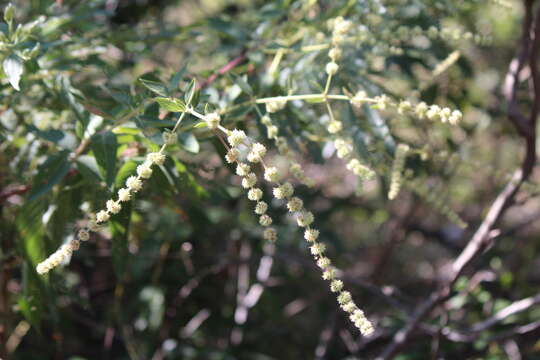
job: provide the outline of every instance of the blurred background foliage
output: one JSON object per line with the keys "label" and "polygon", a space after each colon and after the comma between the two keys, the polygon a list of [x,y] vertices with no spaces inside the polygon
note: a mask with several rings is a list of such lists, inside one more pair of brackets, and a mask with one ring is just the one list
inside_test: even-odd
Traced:
{"label": "blurred background foliage", "polygon": [[[376,356],[406,321],[415,305],[432,291],[485,215],[485,211],[521,160],[522,142],[509,122],[499,90],[517,46],[523,14],[521,1],[504,8],[495,1],[385,1],[384,11],[378,11],[378,1],[120,0],[15,0],[13,25],[1,23],[0,56],[4,70],[0,78],[0,358],[12,359],[364,359]],[[285,211],[271,210],[281,237],[275,246],[264,243],[256,218],[231,168],[222,161],[223,147],[206,130],[193,128],[194,119],[187,119],[165,165],[152,178],[135,200],[75,253],[69,264],[40,278],[34,266],[70,238],[91,212],[100,209],[148,152],[160,145],[161,132],[173,125],[178,114],[162,112],[152,98],[157,93],[180,97],[193,78],[202,86],[200,103],[227,110],[223,126],[244,128],[261,140],[267,136],[252,107],[250,91],[257,97],[320,91],[325,79],[326,51],[303,51],[303,46],[328,42],[327,20],[339,15],[367,28],[367,40],[348,44],[333,88],[355,92],[361,88],[402,98],[410,97],[463,110],[465,120],[456,128],[374,110],[354,111],[347,103],[335,106],[362,157],[378,171],[377,179],[360,185],[345,169],[323,131],[327,117],[322,104],[294,104],[272,117],[316,184],[314,188],[298,187],[298,192],[317,217],[317,223],[348,288],[378,329],[373,339],[363,339],[340,310],[309,255],[306,244]],[[500,240],[458,281],[449,302],[424,323],[412,342],[399,353],[398,359],[508,359],[508,346],[515,345],[523,359],[540,359],[539,325],[532,331],[503,337],[509,329],[540,320],[540,307],[533,306],[474,334],[470,341],[455,341],[431,327],[465,331],[516,300],[536,295],[540,282],[538,174],[518,193],[518,203],[500,225]],[[388,45],[400,26],[457,28],[491,38],[491,43],[415,37],[396,43],[404,52],[392,54]],[[386,197],[394,145],[404,141],[416,150],[406,163],[416,181],[391,202]],[[421,186],[470,225],[462,230],[416,191]],[[432,70],[457,48],[461,55],[456,64],[435,78]],[[219,68],[240,57],[239,66],[209,82]],[[287,49],[277,66],[271,66],[279,49]],[[285,159],[276,156],[272,161],[286,169]],[[520,103],[530,106],[525,95]]]}

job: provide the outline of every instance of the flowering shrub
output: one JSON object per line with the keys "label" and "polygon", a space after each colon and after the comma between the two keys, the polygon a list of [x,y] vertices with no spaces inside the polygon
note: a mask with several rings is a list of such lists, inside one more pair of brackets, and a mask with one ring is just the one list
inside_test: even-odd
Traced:
{"label": "flowering shrub", "polygon": [[[493,155],[482,146],[489,121],[507,113],[487,114],[489,85],[467,79],[487,66],[473,62],[476,53],[489,52],[494,41],[504,44],[505,34],[494,32],[495,15],[487,18],[478,28],[469,29],[465,20],[474,20],[485,8],[493,15],[518,6],[503,2],[366,1],[280,1],[238,5],[220,15],[221,1],[207,7],[214,15],[205,17],[190,9],[195,19],[180,19],[179,26],[154,20],[166,13],[143,15],[134,27],[120,25],[123,6],[139,6],[119,1],[57,2],[49,7],[36,5],[6,6],[0,34],[0,53],[4,71],[0,91],[4,106],[1,116],[3,187],[0,199],[5,204],[3,230],[10,240],[1,248],[12,283],[17,324],[2,350],[4,356],[14,353],[29,330],[53,329],[68,338],[66,320],[76,306],[89,308],[95,294],[85,284],[101,278],[112,289],[113,323],[90,322],[95,331],[106,327],[103,354],[127,353],[131,359],[186,356],[189,346],[206,359],[205,346],[221,350],[241,344],[248,312],[273,291],[273,262],[289,262],[291,246],[310,253],[329,291],[337,301],[330,309],[342,308],[350,322],[342,336],[347,352],[381,353],[380,358],[390,358],[405,347],[412,334],[437,306],[448,300],[449,314],[470,285],[462,270],[491,245],[494,223],[505,211],[523,183],[527,196],[535,196],[535,186],[528,183],[535,157],[536,97],[523,100],[534,104],[529,123],[516,127],[530,145],[521,173],[514,175],[485,218],[472,204],[489,200],[477,191],[477,171],[498,172],[493,187],[506,181],[516,162],[505,158],[494,169],[486,165]],[[463,249],[439,287],[415,307],[407,306],[402,319],[353,289],[359,286],[399,304],[394,286],[379,286],[394,245],[400,240],[425,242],[432,230],[451,249]],[[193,302],[185,313],[181,305],[205,277],[222,272],[238,277],[236,286],[225,285],[227,295],[236,287],[235,311],[225,304]],[[200,342],[195,333],[206,319],[219,316],[235,320],[228,340],[210,330]],[[98,357],[88,341],[72,339],[66,351],[56,344],[56,353]],[[319,359],[330,355],[328,334],[335,334],[335,315],[323,331],[314,355]],[[282,267],[297,291],[321,294],[319,279],[304,289],[294,267]],[[431,331],[426,323],[427,334],[445,334],[448,345],[442,353],[454,354],[459,335],[446,325]],[[255,282],[250,286],[251,253],[254,247],[262,254]],[[298,358],[296,350],[256,349],[277,358]],[[286,315],[302,311],[306,302],[299,300],[284,307]],[[518,135],[500,144],[517,154]],[[190,6],[170,4],[165,8],[183,14]],[[452,316],[465,325],[469,319],[456,308]],[[216,299],[216,287],[207,287],[207,297]],[[366,256],[351,252],[351,247],[368,250]],[[340,211],[339,196],[350,201]],[[467,246],[457,239],[473,235]],[[89,323],[85,316],[76,316],[74,321]],[[252,356],[238,349],[237,357]],[[531,65],[533,88],[537,82]],[[516,85],[509,101],[515,101]],[[188,341],[182,348],[178,338]]]}

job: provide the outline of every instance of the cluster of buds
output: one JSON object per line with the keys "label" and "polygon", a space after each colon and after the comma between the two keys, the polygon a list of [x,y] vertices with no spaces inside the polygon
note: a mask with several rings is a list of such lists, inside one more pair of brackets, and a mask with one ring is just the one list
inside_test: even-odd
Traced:
{"label": "cluster of buds", "polygon": [[[268,241],[275,242],[277,239],[277,232],[274,228],[269,226],[273,223],[272,218],[267,214],[268,204],[262,200],[264,194],[262,190],[256,186],[258,181],[257,176],[252,170],[250,165],[236,157],[233,162],[237,162],[236,170],[236,174],[242,178],[242,187],[248,191],[247,195],[248,199],[255,202],[254,212],[259,216],[259,224],[266,228],[263,233],[263,238]],[[235,129],[229,132],[227,140],[231,148],[229,149],[228,154],[232,152],[239,153],[238,146],[243,145],[248,146],[249,152],[246,159],[253,164],[261,163],[266,153],[266,148],[262,144],[249,141],[244,131]],[[270,172],[264,176],[275,179],[279,177],[277,169],[271,168]]]}
{"label": "cluster of buds", "polygon": [[357,176],[363,181],[370,180],[374,178],[375,174],[375,172],[367,166],[361,163],[358,159],[354,158],[348,162],[346,166],[348,170],[352,172]]}
{"label": "cluster of buds", "polygon": [[74,239],[63,245],[46,259],[37,265],[36,270],[38,274],[43,274],[47,273],[54,268],[63,263],[69,261],[72,254],[75,250],[79,249],[80,245],[80,240],[76,239]]}
{"label": "cluster of buds", "polygon": [[301,183],[309,187],[314,186],[314,182],[312,178],[307,177],[302,167],[294,158],[293,154],[290,150],[285,138],[279,136],[279,130],[277,126],[273,124],[272,120],[268,114],[265,114],[261,119],[261,121],[267,130],[267,137],[272,140],[273,140],[281,156],[285,156],[291,165],[289,169],[293,176]]}
{"label": "cluster of buds", "polygon": [[379,110],[384,110],[390,107],[397,109],[398,114],[409,114],[415,116],[420,119],[436,120],[453,125],[457,125],[462,119],[463,116],[460,110],[453,110],[447,107],[442,108],[437,105],[429,105],[424,102],[421,102],[415,105],[405,99],[398,102],[394,102],[386,95],[375,96],[374,98],[370,98],[365,91],[359,91],[352,97],[350,99],[351,104],[356,107],[359,107],[366,103],[374,103]]}
{"label": "cluster of buds", "polygon": [[46,259],[37,265],[36,270],[39,274],[44,274],[61,264],[68,261],[75,250],[79,249],[80,243],[89,240],[90,236],[90,231],[98,231],[100,225],[109,220],[111,215],[119,213],[122,208],[122,203],[130,201],[133,194],[139,191],[143,185],[143,181],[151,176],[153,171],[152,165],[163,165],[167,156],[163,155],[164,146],[159,152],[149,153],[143,163],[137,167],[137,176],[131,176],[126,180],[125,187],[118,190],[117,196],[117,200],[109,199],[106,203],[105,208],[94,215],[95,220],[91,220],[87,227],[80,229],[77,233],[76,238],[63,245]]}
{"label": "cluster of buds", "polygon": [[339,69],[337,62],[342,56],[342,51],[341,44],[344,42],[346,34],[350,31],[353,25],[351,21],[346,20],[341,17],[337,17],[330,22],[332,33],[331,47],[328,53],[329,58],[330,57],[331,61],[326,64],[325,70],[328,76],[332,76],[336,74]]}
{"label": "cluster of buds", "polygon": [[[266,149],[261,153],[262,145],[250,140],[242,130],[227,131],[227,139],[232,151],[242,144],[248,147],[250,152],[259,154],[257,159],[247,159],[254,164],[260,164],[264,169],[264,180],[274,185],[272,193],[275,199],[284,201],[289,212],[295,216],[297,225],[304,230],[304,237],[310,246],[310,251],[322,272],[322,278],[330,282],[330,290],[335,293],[339,304],[350,315],[350,319],[363,335],[367,336],[373,333],[373,326],[354,302],[349,292],[343,290],[343,282],[336,278],[336,271],[330,260],[325,254],[326,247],[324,243],[318,241],[319,231],[311,226],[315,220],[313,213],[305,209],[303,200],[294,195],[294,186],[288,182],[283,182],[277,168],[265,164],[263,159]],[[252,170],[250,164],[237,160],[236,174],[242,177],[242,186],[248,190],[248,199],[256,203],[254,211],[259,217],[259,223],[265,228],[263,238],[270,241],[277,241],[277,231],[270,226],[274,220],[267,214],[268,204],[262,200],[263,192],[260,188],[256,187],[257,181],[257,176]],[[269,117],[265,117],[262,121],[268,125]]]}
{"label": "cluster of buds", "polygon": [[298,197],[294,195],[294,188],[289,182],[281,183],[279,177],[276,176],[277,170],[272,167],[266,168],[264,178],[268,181],[274,184],[273,194],[276,199],[284,201],[288,211],[296,217],[296,224],[304,230],[304,238],[308,243],[310,247],[310,251],[322,273],[322,278],[330,282],[330,288],[331,292],[336,294],[338,302],[344,311],[348,313],[351,320],[364,336],[368,336],[373,333],[374,329],[371,323],[353,301],[350,293],[343,290],[344,285],[342,281],[336,278],[336,270],[332,265],[331,260],[325,255],[326,245],[318,240],[320,231],[312,227],[312,225],[315,219],[313,213],[308,210],[304,207],[304,202]]}
{"label": "cluster of buds", "polygon": [[219,127],[221,119],[220,115],[216,112],[211,112],[213,113],[206,114],[204,117],[208,128],[212,130],[216,130]]}
{"label": "cluster of buds", "polygon": [[456,28],[442,28],[440,29],[434,26],[431,26],[427,29],[423,29],[419,26],[410,27],[406,26],[400,26],[394,31],[388,29],[380,33],[381,39],[388,42],[405,41],[411,40],[413,38],[424,35],[433,40],[440,39],[447,41],[451,41],[455,42],[463,40],[472,41],[479,45],[486,45],[490,43],[492,39],[488,36],[485,36]]}
{"label": "cluster of buds", "polygon": [[406,157],[409,150],[409,146],[405,144],[399,144],[396,149],[395,155],[392,168],[391,177],[390,188],[388,194],[388,198],[391,200],[395,198],[398,194],[402,183],[402,173],[404,168],[405,162]]}
{"label": "cluster of buds", "polygon": [[266,103],[266,111],[269,113],[273,113],[281,110],[286,106],[287,100],[286,98],[280,97],[276,97],[271,100],[267,102]]}

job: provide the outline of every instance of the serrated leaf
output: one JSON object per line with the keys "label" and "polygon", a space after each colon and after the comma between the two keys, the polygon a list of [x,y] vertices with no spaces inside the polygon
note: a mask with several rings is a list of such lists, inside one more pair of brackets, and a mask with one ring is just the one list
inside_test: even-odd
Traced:
{"label": "serrated leaf", "polygon": [[29,194],[29,201],[35,201],[48,192],[66,176],[70,169],[71,165],[68,159],[69,151],[65,150],[52,155],[42,164],[38,168],[38,172],[33,181],[32,189]]}
{"label": "serrated leaf", "polygon": [[169,94],[167,89],[166,86],[158,82],[141,78],[138,80],[148,89],[154,93],[163,97],[167,97]]}
{"label": "serrated leaf", "polygon": [[187,151],[194,153],[198,153],[200,149],[200,146],[196,138],[193,134],[194,133],[188,132],[190,133],[180,133],[178,137],[180,146]]}
{"label": "serrated leaf", "polygon": [[6,76],[11,85],[18,91],[20,91],[19,83],[23,72],[23,64],[22,59],[13,54],[4,59],[3,64],[3,69]]}
{"label": "serrated leaf", "polygon": [[91,146],[102,177],[106,183],[110,188],[114,182],[116,174],[116,163],[117,161],[116,154],[118,146],[116,135],[110,131],[96,134],[92,137]]}
{"label": "serrated leaf", "polygon": [[168,111],[173,112],[181,112],[185,111],[185,105],[183,101],[179,99],[168,98],[164,97],[159,97],[155,98],[155,100],[160,106],[162,108]]}

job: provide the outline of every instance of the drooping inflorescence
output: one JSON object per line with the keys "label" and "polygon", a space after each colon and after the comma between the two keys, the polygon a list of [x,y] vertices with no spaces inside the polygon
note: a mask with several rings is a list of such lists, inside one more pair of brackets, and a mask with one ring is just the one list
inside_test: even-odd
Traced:
{"label": "drooping inflorescence", "polygon": [[[89,240],[90,232],[98,230],[99,226],[121,211],[125,202],[130,201],[152,175],[154,165],[163,165],[165,158],[164,151],[167,145],[176,144],[178,124],[187,113],[200,119],[204,125],[221,139],[227,150],[224,160],[236,166],[235,171],[241,178],[241,185],[246,191],[247,198],[254,203],[253,211],[258,217],[259,224],[264,228],[263,235],[264,240],[275,242],[278,236],[277,230],[271,226],[275,221],[268,213],[270,202],[264,202],[263,179],[273,187],[271,194],[279,202],[283,203],[289,213],[293,214],[297,226],[302,229],[304,238],[309,245],[310,252],[322,273],[322,278],[328,282],[331,292],[335,294],[339,304],[362,334],[366,336],[374,332],[373,326],[353,300],[350,292],[344,290],[343,281],[337,278],[337,271],[328,256],[325,243],[319,240],[320,232],[314,227],[315,215],[306,208],[303,200],[296,195],[293,184],[284,180],[276,167],[267,165],[264,160],[267,153],[266,146],[252,139],[241,129],[228,130],[221,126],[221,116],[219,111],[199,114],[188,102],[173,130],[163,132],[163,145],[159,151],[148,154],[144,162],[137,167],[135,175],[128,178],[124,187],[118,190],[116,197],[106,201],[104,209],[97,212],[88,226],[78,231],[76,238],[63,245],[48,258],[37,266],[38,273],[44,274],[68,259],[80,247],[80,242]],[[353,26],[351,21],[339,17],[329,22],[332,33],[327,55],[330,59],[323,68],[327,76],[324,91],[314,94],[277,96],[269,98],[253,99],[257,113],[266,129],[268,139],[272,140],[281,155],[286,157],[290,164],[290,172],[301,183],[312,186],[314,182],[305,173],[290,151],[286,138],[280,135],[278,126],[272,120],[270,115],[284,109],[291,100],[313,100],[326,106],[329,121],[325,123],[326,137],[332,141],[338,158],[343,159],[346,168],[363,181],[375,178],[375,172],[366,162],[370,161],[361,160],[354,148],[352,138],[342,122],[335,114],[331,103],[335,101],[344,101],[359,109],[367,105],[382,111],[393,110],[402,115],[456,125],[463,119],[461,111],[422,102],[414,104],[407,100],[394,101],[387,93],[371,97],[363,89],[352,95],[345,90],[345,94],[336,94],[331,91],[332,79],[339,74],[340,62],[343,56],[343,47]],[[402,185],[406,156],[410,149],[409,145],[399,144],[396,149],[390,180],[389,199],[395,199]],[[415,191],[427,197],[430,202],[457,223],[463,225],[463,221],[444,204],[420,185]],[[426,31],[416,29],[400,28],[398,37],[403,40],[415,34],[427,34],[431,37],[458,37],[432,28]],[[455,52],[434,71],[434,75],[440,74],[457,60],[460,52]],[[255,169],[258,165],[263,169],[263,177],[259,178]],[[266,114],[261,113],[257,104],[265,104]],[[226,143],[221,136],[220,131],[226,136]],[[415,184],[413,180],[408,180],[409,185]]]}
{"label": "drooping inflorescence", "polygon": [[390,188],[388,194],[388,198],[391,200],[395,198],[398,194],[401,187],[402,181],[402,175],[405,163],[406,155],[409,150],[409,146],[405,144],[399,144],[396,149],[395,154],[394,160],[392,168],[391,177]]}
{"label": "drooping inflorescence", "polygon": [[[266,149],[263,151],[264,146],[248,138],[242,130],[236,130],[229,131],[225,129],[230,150],[236,149],[240,146],[247,146],[249,150],[248,161],[254,164],[260,164],[264,171],[264,179],[274,186],[272,192],[275,199],[284,201],[288,211],[296,217],[296,223],[304,232],[304,239],[310,244],[310,251],[322,273],[323,279],[329,281],[331,292],[336,294],[338,303],[349,315],[350,319],[363,335],[367,336],[373,333],[374,329],[371,323],[353,300],[351,294],[343,289],[343,281],[336,278],[336,271],[331,261],[326,255],[326,245],[318,240],[320,231],[311,226],[315,219],[313,213],[304,207],[304,203],[298,196],[294,196],[294,187],[290,182],[281,182],[281,177],[276,168],[267,166],[263,159]],[[257,177],[249,165],[237,159],[237,165],[236,174],[242,177],[242,186],[248,190],[248,198],[256,202],[255,212],[259,216],[259,222],[265,229],[263,235],[264,239],[271,241],[277,241],[277,231],[270,226],[274,220],[267,214],[268,204],[262,200],[263,193],[261,189],[256,187]],[[258,154],[249,158],[251,153]]]}

